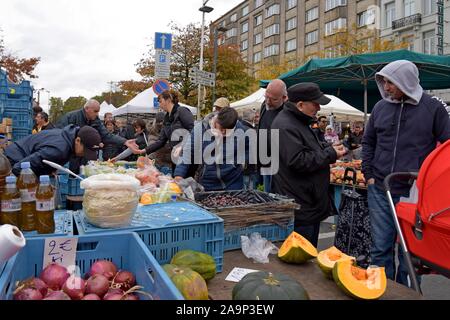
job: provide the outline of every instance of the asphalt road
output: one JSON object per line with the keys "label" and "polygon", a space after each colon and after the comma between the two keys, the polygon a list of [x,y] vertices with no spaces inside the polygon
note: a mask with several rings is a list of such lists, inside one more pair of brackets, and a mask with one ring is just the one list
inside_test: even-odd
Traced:
{"label": "asphalt road", "polygon": [[[450,279],[439,275],[423,275],[422,278],[421,287],[423,295],[426,299],[437,300],[450,300]],[[329,218],[321,224],[319,239],[318,250],[322,250],[326,249],[330,247],[334,244],[334,231],[332,227],[333,223],[333,218]]]}

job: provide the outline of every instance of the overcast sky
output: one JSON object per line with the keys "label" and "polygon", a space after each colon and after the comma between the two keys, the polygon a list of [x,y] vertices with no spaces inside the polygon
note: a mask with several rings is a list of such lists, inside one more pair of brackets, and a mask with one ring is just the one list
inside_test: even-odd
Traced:
{"label": "overcast sky", "polygon": [[[44,88],[51,93],[41,93],[41,103],[46,109],[49,95],[64,98],[81,95],[88,98],[109,90],[108,82],[141,78],[135,71],[135,65],[148,49],[147,45],[151,44],[155,32],[170,32],[168,24],[172,21],[182,26],[192,22],[201,24],[202,13],[197,10],[202,4],[202,0],[128,0],[124,1],[114,0],[0,0],[0,24],[6,47],[20,57],[42,57],[35,73],[40,77],[32,81],[35,88]],[[214,7],[214,11],[206,15],[206,23],[219,18],[243,0],[209,0],[208,5]]]}

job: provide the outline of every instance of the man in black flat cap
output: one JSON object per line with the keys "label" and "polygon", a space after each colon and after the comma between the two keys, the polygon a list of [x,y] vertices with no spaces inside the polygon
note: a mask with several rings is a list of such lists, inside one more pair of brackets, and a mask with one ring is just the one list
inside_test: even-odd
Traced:
{"label": "man in black flat cap", "polygon": [[279,144],[279,171],[273,178],[272,191],[279,194],[294,198],[301,208],[295,212],[295,230],[317,247],[320,223],[331,213],[331,203],[328,193],[330,170],[329,165],[346,154],[346,149],[341,145],[331,146],[325,143],[320,142],[310,126],[315,119],[317,113],[320,109],[320,105],[327,105],[331,100],[324,95],[316,83],[302,83],[289,87],[288,94],[289,101],[274,121],[272,125],[272,131],[279,129],[279,141],[284,142]]}

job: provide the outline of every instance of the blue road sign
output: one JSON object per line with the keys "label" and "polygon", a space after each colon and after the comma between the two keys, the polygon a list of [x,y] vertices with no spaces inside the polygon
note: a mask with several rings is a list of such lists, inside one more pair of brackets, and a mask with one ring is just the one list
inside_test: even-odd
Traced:
{"label": "blue road sign", "polygon": [[172,46],[172,34],[164,33],[155,33],[155,49],[171,50]]}
{"label": "blue road sign", "polygon": [[163,91],[168,90],[170,90],[170,85],[168,81],[163,79],[159,79],[155,81],[152,87],[156,95],[160,95]]}

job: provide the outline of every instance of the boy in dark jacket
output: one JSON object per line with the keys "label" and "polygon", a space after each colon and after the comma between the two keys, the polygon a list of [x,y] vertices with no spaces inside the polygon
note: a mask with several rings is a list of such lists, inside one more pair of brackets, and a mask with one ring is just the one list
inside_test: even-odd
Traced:
{"label": "boy in dark jacket", "polygon": [[[380,92],[383,98],[375,105],[365,130],[362,145],[362,167],[365,178],[368,182],[368,202],[370,215],[372,235],[371,260],[372,264],[385,267],[387,277],[395,280],[395,270],[394,247],[396,241],[397,233],[383,185],[384,178],[391,173],[403,171],[411,172],[418,171],[423,162],[428,155],[436,146],[437,142],[444,142],[450,138],[450,121],[445,104],[438,99],[425,93],[419,83],[419,73],[417,68],[411,61],[399,60],[388,64],[381,71],[376,74],[376,81]],[[399,201],[400,197],[408,195],[410,187],[407,182],[392,184],[391,192],[395,204]],[[407,286],[407,270],[399,253],[400,263],[396,281]]]}
{"label": "boy in dark jacket", "polygon": [[[279,131],[279,169],[273,178],[272,188],[274,192],[295,199],[301,207],[295,214],[295,224],[294,229],[317,247],[320,222],[330,215],[331,209],[331,203],[328,194],[330,171],[330,165],[345,154],[346,150],[342,145],[334,146],[321,142],[310,126],[321,106],[328,104],[331,100],[324,95],[316,83],[300,83],[289,88],[288,93],[289,102],[275,119],[272,125],[272,135],[275,129]],[[272,145],[272,156],[275,151]]]}
{"label": "boy in dark jacket", "polygon": [[6,148],[4,153],[11,163],[13,173],[18,176],[21,170],[20,164],[23,162],[30,162],[32,171],[38,176],[43,175],[48,175],[56,170],[41,161],[46,160],[54,162],[60,165],[64,165],[73,157],[83,157],[87,160],[97,160],[97,153],[100,149],[101,138],[98,132],[94,129],[88,126],[81,128],[73,125],[69,125],[63,129],[55,129],[42,131],[34,135],[30,135],[15,142]]}

